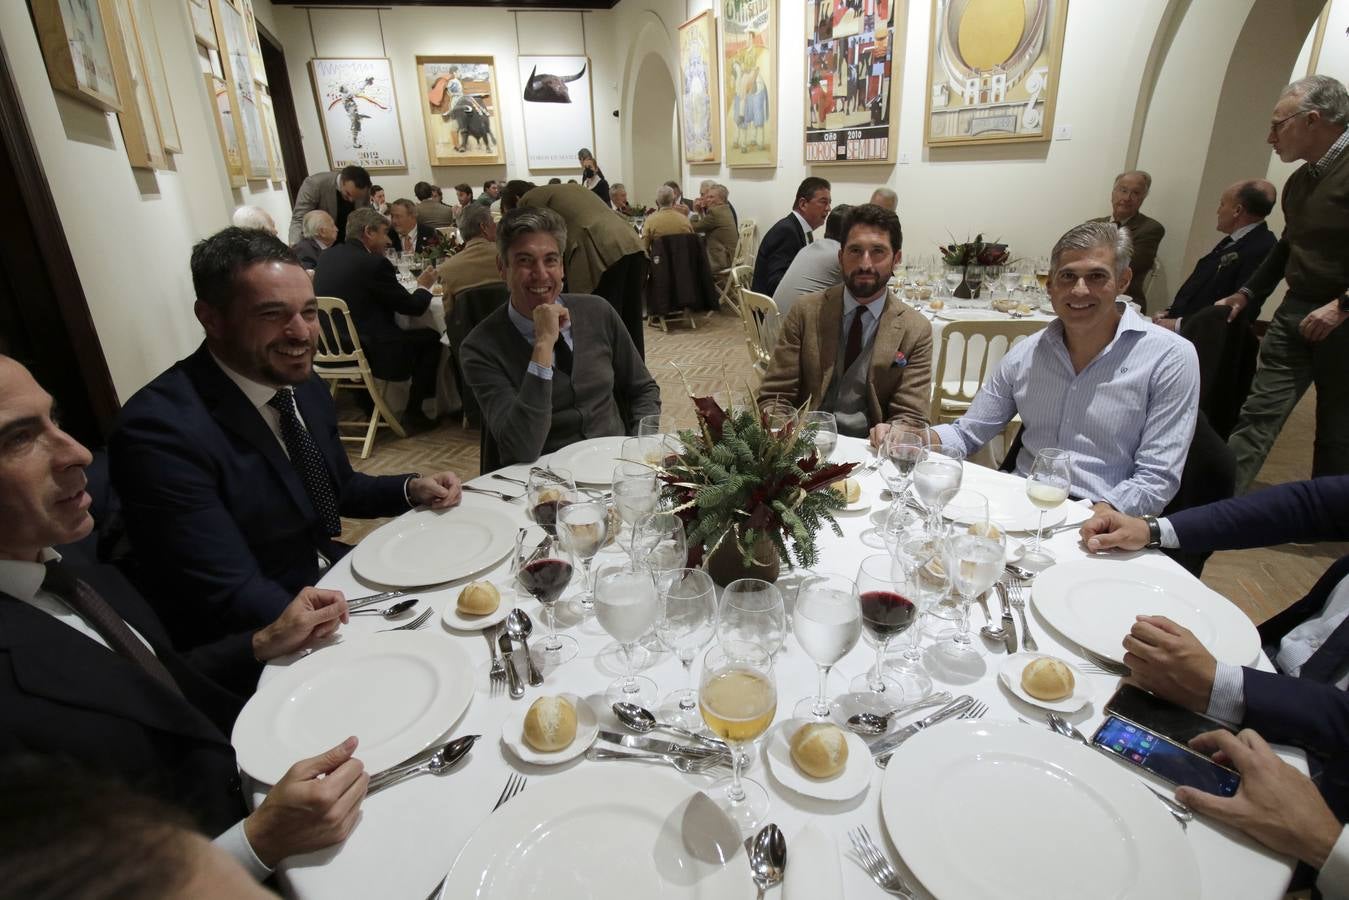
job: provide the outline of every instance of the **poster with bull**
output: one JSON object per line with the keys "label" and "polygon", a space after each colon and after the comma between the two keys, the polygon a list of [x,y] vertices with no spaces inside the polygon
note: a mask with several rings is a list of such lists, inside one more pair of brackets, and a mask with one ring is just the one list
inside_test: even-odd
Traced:
{"label": "poster with bull", "polygon": [[389,58],[316,58],[310,60],[310,72],[331,168],[336,169],[355,164],[372,171],[405,168],[407,164]]}
{"label": "poster with bull", "polygon": [[451,166],[505,164],[506,159],[494,60],[491,56],[418,56],[416,60],[430,163],[434,166]]}
{"label": "poster with bull", "polygon": [[520,56],[518,60],[527,155],[527,165],[530,170],[579,170],[577,150],[594,147],[590,62],[587,56]]}
{"label": "poster with bull", "polygon": [[903,0],[806,0],[806,65],[805,160],[808,165],[828,163],[893,163],[896,140],[894,105],[892,101],[893,72],[902,71],[902,34],[897,40],[895,26]]}

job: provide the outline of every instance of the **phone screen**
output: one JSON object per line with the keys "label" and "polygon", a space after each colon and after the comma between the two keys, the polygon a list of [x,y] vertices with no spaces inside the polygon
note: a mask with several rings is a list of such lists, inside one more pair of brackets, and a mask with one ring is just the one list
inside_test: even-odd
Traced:
{"label": "phone screen", "polygon": [[1174,784],[1190,786],[1220,796],[1234,796],[1240,784],[1240,775],[1199,754],[1171,742],[1137,725],[1114,716],[1108,716],[1092,738],[1093,743],[1102,749],[1157,775]]}
{"label": "phone screen", "polygon": [[1183,746],[1198,735],[1215,729],[1232,730],[1226,724],[1191,711],[1128,684],[1122,684],[1105,706],[1105,715],[1117,715]]}

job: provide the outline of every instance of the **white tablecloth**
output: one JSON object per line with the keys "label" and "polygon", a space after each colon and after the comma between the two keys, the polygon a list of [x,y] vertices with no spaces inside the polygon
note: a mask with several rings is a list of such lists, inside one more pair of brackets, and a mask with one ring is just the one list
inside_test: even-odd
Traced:
{"label": "white tablecloth", "polygon": [[[547,768],[520,763],[499,743],[503,720],[541,693],[601,694],[618,673],[607,667],[613,655],[596,656],[613,642],[592,623],[569,630],[581,643],[581,655],[550,674],[542,688],[529,688],[523,701],[488,695],[488,651],[481,635],[450,632],[440,624],[438,613],[454,601],[464,581],[439,588],[411,592],[436,609],[435,631],[467,650],[476,667],[477,691],[468,710],[450,732],[483,735],[463,768],[443,778],[419,777],[368,799],[358,826],[343,846],[287,862],[280,875],[290,895],[318,900],[381,898],[423,900],[452,865],[460,849],[490,812],[511,770],[527,774],[531,784],[566,776],[575,768],[645,764],[584,760]],[[1172,837],[1189,843],[1199,864],[1205,898],[1277,898],[1283,894],[1292,866],[1249,841],[1198,820]],[[845,831],[861,823],[879,840],[886,835],[878,806],[883,772],[875,768],[868,792],[853,801],[833,803],[808,799],[778,786],[758,753],[747,774],[770,790],[769,819],[781,826],[789,842],[809,823],[836,839],[841,854],[848,846]],[[1012,697],[995,679],[1004,652],[983,646],[987,671],[973,684],[954,684],[935,678],[936,688],[970,694],[989,704],[989,719],[1015,721],[1019,715],[1042,722],[1043,712]],[[780,718],[787,718],[798,700],[815,692],[815,667],[790,635],[776,661]],[[871,524],[867,514],[839,515],[843,539],[824,534],[821,570],[854,572],[863,556],[878,552],[862,545],[857,536]],[[1094,700],[1084,711],[1069,717],[1090,735],[1102,717],[1101,709],[1118,682],[1106,675],[1087,675]],[[830,693],[845,692],[849,680],[868,669],[875,652],[861,641],[831,674]],[[658,682],[662,696],[686,685],[680,665],[667,653],[644,673]],[[1079,659],[1072,646],[1052,632],[1027,604],[1041,652]],[[885,897],[846,857],[842,865],[846,899]],[[379,588],[360,584],[345,559],[330,570],[321,584],[359,596]],[[1085,557],[1074,530],[1055,535],[1048,543],[1061,562]],[[513,510],[525,524],[523,505],[466,493],[463,514],[485,507]],[[1020,479],[967,464],[967,483]],[[1159,552],[1139,553],[1136,565],[1183,571]],[[356,617],[344,630],[350,635],[372,631],[384,624],[378,617]],[[858,459],[867,452],[859,439],[842,438],[839,455]],[[511,493],[522,490],[508,483],[481,476],[474,483]],[[509,590],[506,559],[489,574],[504,591]],[[520,603],[541,626],[543,619],[536,603],[527,598]],[[1106,885],[1082,885],[1082,896],[1102,896]],[[706,787],[710,779],[687,775],[691,787]],[[522,478],[526,466],[504,469],[502,473]],[[261,678],[264,686],[280,667],[270,665]],[[1289,751],[1285,756],[1305,770],[1300,753]],[[903,771],[900,777],[922,778],[924,773]],[[528,789],[513,803],[529,802]],[[981,621],[976,608],[971,622]]]}

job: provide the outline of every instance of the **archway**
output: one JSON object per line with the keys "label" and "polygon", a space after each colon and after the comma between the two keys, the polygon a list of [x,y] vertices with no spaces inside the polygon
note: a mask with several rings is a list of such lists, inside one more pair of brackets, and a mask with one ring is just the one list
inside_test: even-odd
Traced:
{"label": "archway", "polygon": [[633,159],[630,195],[634,202],[650,205],[654,200],[656,190],[662,183],[680,175],[679,138],[675,87],[665,61],[655,54],[648,54],[641,62],[636,77],[633,94],[635,101],[631,108],[631,127]]}

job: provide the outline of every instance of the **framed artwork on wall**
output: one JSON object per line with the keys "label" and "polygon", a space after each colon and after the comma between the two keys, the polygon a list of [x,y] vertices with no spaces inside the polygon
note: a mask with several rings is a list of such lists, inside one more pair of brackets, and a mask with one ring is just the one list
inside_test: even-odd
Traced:
{"label": "framed artwork on wall", "polygon": [[113,15],[110,0],[32,0],[30,6],[52,87],[104,111],[119,112],[123,102],[118,89],[107,25]]}
{"label": "framed artwork on wall", "polygon": [[708,10],[679,26],[680,104],[683,138],[684,158],[687,163],[711,163],[720,160],[720,106],[718,100],[719,72],[715,22],[712,10]]}
{"label": "framed artwork on wall", "polygon": [[186,0],[195,39],[200,45],[215,48],[216,44],[215,28],[210,5],[210,0]]}
{"label": "framed artwork on wall", "polygon": [[255,81],[265,87],[269,85],[262,56],[261,47],[253,6],[253,0],[240,0],[241,9],[245,22],[245,31],[250,52],[250,62]]}
{"label": "framed artwork on wall", "polygon": [[163,147],[167,152],[178,153],[182,150],[181,141],[170,95],[168,81],[160,49],[156,26],[152,17],[151,0],[132,0],[132,14],[150,91],[152,96]]}
{"label": "framed artwork on wall", "polygon": [[778,162],[777,63],[777,0],[720,0],[725,162],[731,167],[776,167]]}
{"label": "framed artwork on wall", "polygon": [[211,0],[217,27],[217,40],[234,113],[234,122],[239,141],[244,173],[248,179],[265,180],[269,175],[266,140],[257,103],[255,80],[252,73],[251,60],[243,14],[233,0]]}
{"label": "framed artwork on wall", "polygon": [[594,149],[594,137],[590,62],[588,56],[522,56],[517,58],[522,89],[522,106],[527,154],[527,167],[531,170],[579,170],[578,151],[582,148]]}
{"label": "framed artwork on wall", "polygon": [[281,152],[273,104],[268,89],[264,88],[259,84],[258,97],[268,138],[270,177],[271,181],[278,184],[285,181],[284,160]]}
{"label": "framed artwork on wall", "polygon": [[506,159],[494,58],[489,56],[417,56],[416,60],[422,112],[430,161],[432,166],[451,166],[504,164]]}
{"label": "framed artwork on wall", "polygon": [[132,0],[112,0],[113,14],[106,24],[113,56],[113,66],[119,93],[124,102],[118,118],[125,149],[132,167],[162,169],[167,161],[150,84],[137,35]]}
{"label": "framed artwork on wall", "polygon": [[242,187],[248,182],[244,170],[238,132],[234,122],[233,106],[229,89],[225,79],[208,72],[203,74],[209,95],[212,101],[212,116],[216,126],[217,134],[225,160],[229,184],[233,187]]}
{"label": "framed artwork on wall", "polygon": [[1068,0],[933,0],[924,137],[928,146],[992,144],[1051,140]]}
{"label": "framed artwork on wall", "polygon": [[902,70],[902,40],[896,40],[895,24],[904,15],[903,0],[865,0],[861,5],[840,0],[806,0],[806,57],[805,158],[806,164],[851,163],[894,163],[897,115],[893,103],[894,72]]}
{"label": "framed artwork on wall", "polygon": [[310,60],[310,73],[331,168],[338,169],[355,163],[373,171],[405,168],[407,164],[389,58],[316,58]]}

